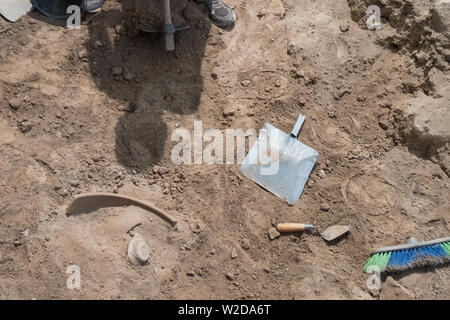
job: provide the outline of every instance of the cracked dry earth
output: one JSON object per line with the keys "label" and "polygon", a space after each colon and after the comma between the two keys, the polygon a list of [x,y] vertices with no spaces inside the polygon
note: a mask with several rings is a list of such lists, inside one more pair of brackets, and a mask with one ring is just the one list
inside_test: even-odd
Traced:
{"label": "cracked dry earth", "polygon": [[[229,0],[239,18],[233,31],[223,31],[210,24],[201,6],[179,0],[186,8],[180,15],[192,25],[190,30],[177,34],[176,53],[165,53],[161,39],[131,31],[130,1],[107,1],[101,12],[85,17],[80,30],[65,30],[64,24],[33,12],[13,24],[0,19],[0,287],[1,299],[214,299],[400,299],[450,298],[450,269],[446,266],[398,274],[383,280],[381,292],[368,291],[362,267],[374,248],[404,243],[412,235],[421,241],[449,236],[450,210],[449,187],[449,50],[445,19],[435,10],[438,1],[298,0]],[[170,137],[177,127],[192,130],[194,121],[202,120],[203,129],[252,128],[258,130],[267,122],[289,132],[299,112],[308,117],[299,139],[319,152],[319,160],[299,202],[291,207],[240,174],[239,165],[173,165],[170,155],[175,143]],[[115,192],[154,202],[180,220],[175,229],[150,213],[134,207],[101,209],[88,214],[66,217],[65,209],[75,195],[86,192]],[[269,240],[268,231],[278,222],[314,223],[322,230],[333,224],[351,224],[351,234],[330,246],[314,235],[292,234]],[[151,248],[148,265],[132,266],[127,260],[127,247],[133,231],[141,234]],[[381,6],[382,30],[367,30],[365,8],[372,3]],[[66,289],[69,265],[81,267],[81,290]]]}

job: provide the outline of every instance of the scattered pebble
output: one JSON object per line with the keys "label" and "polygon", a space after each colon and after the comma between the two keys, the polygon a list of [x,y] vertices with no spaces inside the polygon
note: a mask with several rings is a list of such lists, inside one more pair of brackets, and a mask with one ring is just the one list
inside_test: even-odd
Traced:
{"label": "scattered pebble", "polygon": [[115,76],[119,76],[123,74],[123,68],[121,67],[116,67],[112,68],[112,74]]}
{"label": "scattered pebble", "polygon": [[272,240],[277,239],[281,235],[276,229],[272,227],[272,229],[271,227],[268,233],[269,239]]}
{"label": "scattered pebble", "polygon": [[250,243],[248,239],[243,239],[241,242],[241,247],[245,250],[249,250],[250,248]]}
{"label": "scattered pebble", "polygon": [[329,204],[324,202],[324,203],[321,204],[320,209],[321,211],[328,212],[331,208]]}
{"label": "scattered pebble", "polygon": [[236,249],[234,247],[231,251],[231,259],[234,259],[238,257],[238,254]]}
{"label": "scattered pebble", "polygon": [[21,105],[21,101],[20,100],[16,98],[13,98],[9,100],[8,103],[11,108],[16,111],[17,110],[19,109]]}
{"label": "scattered pebble", "polygon": [[345,21],[340,24],[340,28],[341,32],[345,32],[349,31],[350,25],[347,21]]}
{"label": "scattered pebble", "polygon": [[226,117],[234,116],[235,115],[235,111],[233,107],[227,106],[229,107],[225,107],[223,111],[223,116]]}

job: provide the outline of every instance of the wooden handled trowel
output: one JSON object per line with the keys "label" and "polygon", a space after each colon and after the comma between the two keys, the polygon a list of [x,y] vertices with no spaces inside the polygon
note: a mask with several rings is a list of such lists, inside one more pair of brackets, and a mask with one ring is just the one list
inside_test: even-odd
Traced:
{"label": "wooden handled trowel", "polygon": [[[318,232],[317,227],[313,225],[309,224],[291,223],[281,223],[277,225],[278,232],[282,233],[295,232],[301,232],[308,231],[312,232],[314,231]],[[334,240],[339,238],[351,230],[349,226],[329,226],[325,231],[321,233],[319,232],[320,235],[325,241],[330,242]]]}

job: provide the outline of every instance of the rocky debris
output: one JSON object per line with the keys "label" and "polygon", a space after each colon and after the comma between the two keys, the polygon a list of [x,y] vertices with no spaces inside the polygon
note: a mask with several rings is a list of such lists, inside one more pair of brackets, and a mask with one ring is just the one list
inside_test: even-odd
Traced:
{"label": "rocky debris", "polygon": [[248,239],[244,238],[241,242],[241,247],[245,250],[249,250],[250,248],[250,241]]}
{"label": "rocky debris", "polygon": [[13,98],[9,100],[8,103],[11,108],[12,109],[16,111],[21,107],[22,102],[17,98]]}
{"label": "rocky debris", "polygon": [[93,45],[94,45],[94,48],[99,48],[104,46],[104,45],[101,41],[97,40],[96,40]]}
{"label": "rocky debris", "polygon": [[450,1],[448,0],[439,0],[435,5],[433,9],[432,23],[434,28],[438,31],[439,31],[446,35],[447,38],[450,39]]}
{"label": "rocky debris", "polygon": [[326,212],[328,212],[331,208],[329,204],[325,202],[323,202],[322,204],[321,202],[320,210]]}
{"label": "rocky debris", "polygon": [[345,32],[349,31],[350,27],[350,23],[349,25],[348,21],[343,21],[345,22],[341,22],[340,27],[341,32]]}
{"label": "rocky debris", "polygon": [[31,131],[31,130],[33,126],[31,123],[26,120],[25,120],[21,122],[20,122],[18,126],[20,130],[22,133],[26,133],[30,131]]}
{"label": "rocky debris", "polygon": [[131,264],[136,265],[134,266],[144,265],[147,263],[150,255],[150,250],[147,244],[143,238],[137,232],[129,243],[128,248],[128,258]]}
{"label": "rocky debris", "polygon": [[274,240],[278,238],[281,234],[276,230],[276,228],[271,227],[268,233],[268,235],[270,240]]}
{"label": "rocky debris", "polygon": [[112,75],[114,76],[118,76],[122,75],[124,71],[122,67],[113,67],[112,70]]}
{"label": "rocky debris", "polygon": [[232,106],[226,106],[225,108],[224,106],[223,115],[225,117],[229,117],[234,116],[236,111],[234,107]]}
{"label": "rocky debris", "polygon": [[380,295],[380,299],[383,300],[408,300],[415,299],[415,295],[410,291],[401,285],[390,276],[389,276],[383,284]]}
{"label": "rocky debris", "polygon": [[238,256],[237,250],[234,248],[231,250],[231,259],[236,259]]}
{"label": "rocky debris", "polygon": [[226,273],[225,275],[227,280],[232,281],[234,281],[234,275],[231,273]]}
{"label": "rocky debris", "polygon": [[131,72],[126,72],[124,73],[123,74],[123,79],[127,81],[133,81],[131,80],[135,79],[135,74]]}
{"label": "rocky debris", "polygon": [[87,62],[88,60],[88,54],[87,50],[83,49],[84,50],[81,50],[78,54],[79,59],[84,62]]}

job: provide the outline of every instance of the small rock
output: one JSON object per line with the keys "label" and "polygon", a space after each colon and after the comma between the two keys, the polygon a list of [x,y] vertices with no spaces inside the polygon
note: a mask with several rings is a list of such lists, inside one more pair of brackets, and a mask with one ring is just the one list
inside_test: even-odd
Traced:
{"label": "small rock", "polygon": [[192,271],[188,271],[187,273],[186,271],[186,275],[190,277],[194,277],[195,275],[196,274]]}
{"label": "small rock", "polygon": [[153,173],[158,174],[160,170],[160,166],[156,165],[152,168]]}
{"label": "small rock", "polygon": [[225,275],[227,280],[232,281],[234,280],[234,277],[232,273],[228,273]]}
{"label": "small rock", "polygon": [[235,114],[235,109],[233,108],[234,107],[228,106],[224,108],[223,112],[223,116],[226,117],[234,116]]}
{"label": "small rock", "polygon": [[415,298],[415,295],[410,291],[401,285],[390,276],[389,276],[384,283],[381,291],[380,298],[382,300],[410,300]]}
{"label": "small rock", "polygon": [[98,40],[94,42],[94,47],[96,48],[103,47],[103,43],[100,41]]}
{"label": "small rock", "polygon": [[287,53],[288,55],[292,55],[298,52],[298,49],[296,45],[292,41],[288,43]]}
{"label": "small rock", "polygon": [[340,28],[341,32],[345,32],[349,31],[350,26],[348,22],[346,21],[345,21],[340,24]]}
{"label": "small rock", "polygon": [[246,87],[250,85],[251,81],[249,80],[242,80],[241,83],[242,86]]}
{"label": "small rock", "polygon": [[119,76],[123,74],[123,68],[121,67],[116,67],[112,68],[112,74],[115,76]]}
{"label": "small rock", "polygon": [[318,171],[318,174],[320,178],[324,179],[326,176],[326,174],[324,170],[322,169]]}
{"label": "small rock", "polygon": [[14,110],[18,110],[19,109],[21,105],[21,101],[20,100],[16,98],[13,98],[8,101],[9,106]]}
{"label": "small rock", "polygon": [[324,202],[324,203],[321,204],[320,209],[321,211],[328,212],[330,210],[330,206],[329,204]]}
{"label": "small rock", "polygon": [[212,73],[211,75],[212,79],[217,80],[218,79],[218,75],[216,73]]}
{"label": "small rock", "polygon": [[241,242],[241,247],[245,250],[249,250],[250,248],[250,243],[248,239],[243,239]]}
{"label": "small rock", "polygon": [[123,79],[127,81],[130,81],[134,79],[135,78],[135,74],[131,72],[127,72],[123,74]]}
{"label": "small rock", "polygon": [[159,168],[159,174],[162,175],[166,174],[170,171],[169,170],[167,167],[163,167],[163,166]]}
{"label": "small rock", "polygon": [[78,54],[79,59],[83,61],[87,61],[88,54],[86,50],[81,50]]}
{"label": "small rock", "polygon": [[231,259],[234,259],[238,257],[238,254],[236,249],[234,247],[231,251]]}
{"label": "small rock", "polygon": [[31,130],[33,126],[31,123],[27,122],[22,122],[23,123],[19,124],[19,127],[22,133],[26,133],[30,131],[31,131]]}
{"label": "small rock", "polygon": [[280,237],[281,234],[274,228],[270,228],[270,229],[268,233],[269,239],[272,240],[276,239],[276,238]]}

